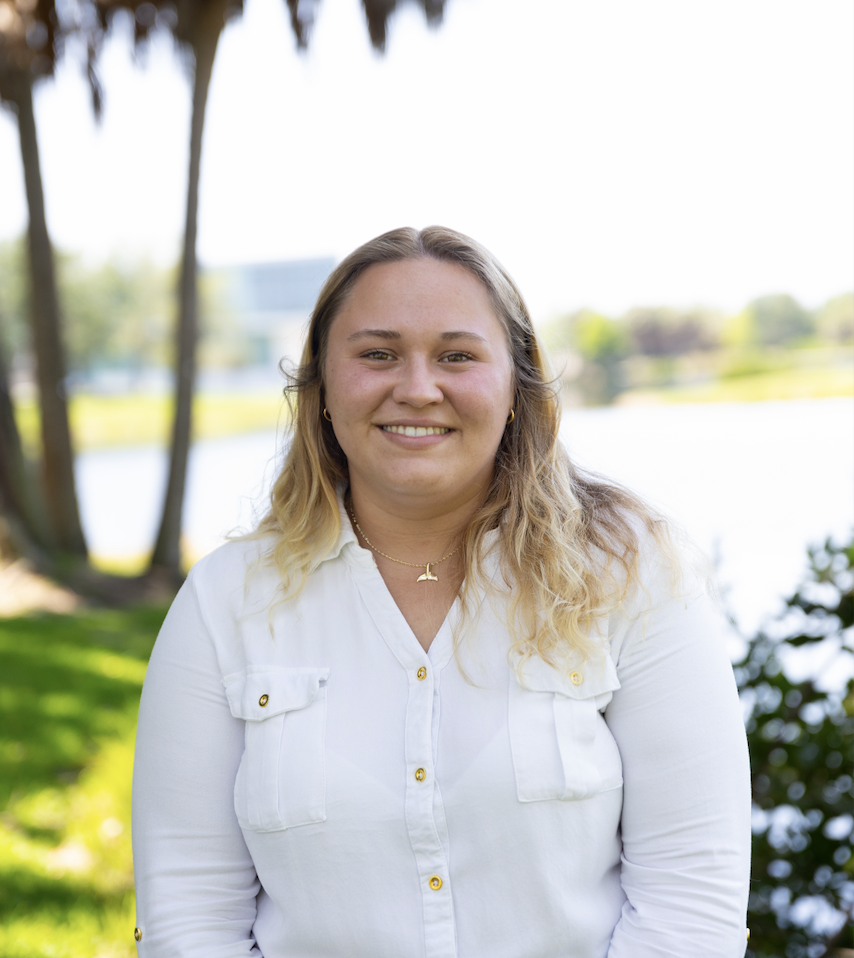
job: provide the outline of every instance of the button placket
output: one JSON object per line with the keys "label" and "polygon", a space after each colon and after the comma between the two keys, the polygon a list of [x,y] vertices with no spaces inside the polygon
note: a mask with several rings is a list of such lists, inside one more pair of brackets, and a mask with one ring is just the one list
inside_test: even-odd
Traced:
{"label": "button placket", "polygon": [[444,809],[436,807],[441,801],[433,772],[435,757],[435,741],[438,675],[433,667],[422,666],[411,674],[406,721],[406,758],[408,769],[405,804],[407,828],[421,881],[426,958],[456,958],[456,933],[452,899],[448,883],[448,868],[440,833],[444,826]]}
{"label": "button placket", "polygon": [[[453,655],[452,630],[456,614],[454,608],[434,640],[429,659],[425,659],[424,654],[384,585],[371,558],[372,569],[352,567],[353,577],[377,628],[408,678],[409,690],[405,722],[405,813],[408,832],[422,891],[422,911],[424,923],[424,958],[457,958],[456,929],[446,856],[447,828],[441,798],[433,769],[435,760],[433,726],[434,688],[438,675]],[[440,877],[444,886],[433,890],[429,884],[430,877]],[[417,781],[414,773],[419,768],[425,768],[424,782]]]}

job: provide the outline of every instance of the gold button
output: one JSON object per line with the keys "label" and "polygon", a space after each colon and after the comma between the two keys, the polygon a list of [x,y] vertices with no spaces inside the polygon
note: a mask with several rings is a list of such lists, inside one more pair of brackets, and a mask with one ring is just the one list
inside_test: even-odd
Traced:
{"label": "gold button", "polygon": [[139,943],[142,939],[142,930],[137,926],[134,930],[134,939]]}
{"label": "gold button", "polygon": [[438,890],[442,888],[443,883],[441,878],[437,876],[432,876],[429,880],[429,886],[434,890]]}
{"label": "gold button", "polygon": [[583,676],[578,672],[572,672],[569,677],[571,682],[576,686],[579,686],[583,681]]}
{"label": "gold button", "polygon": [[259,706],[264,707],[268,704],[269,698],[268,694],[263,694],[259,700]]}
{"label": "gold button", "polygon": [[418,768],[415,772],[415,776],[416,780],[420,782],[424,781],[426,777],[426,773],[424,768]]}
{"label": "gold button", "polygon": [[746,930],[746,938],[749,942],[750,936],[750,930],[749,926]]}
{"label": "gold button", "polygon": [[426,668],[422,666],[418,669],[417,673],[417,677],[419,680],[423,680],[426,678],[427,672]]}

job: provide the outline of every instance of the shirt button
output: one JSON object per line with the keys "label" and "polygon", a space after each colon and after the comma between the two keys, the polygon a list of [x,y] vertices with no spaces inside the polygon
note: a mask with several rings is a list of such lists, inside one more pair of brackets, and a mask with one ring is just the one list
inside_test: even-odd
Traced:
{"label": "shirt button", "polygon": [[443,883],[441,878],[437,876],[432,876],[429,880],[429,886],[434,890],[438,890],[442,888]]}
{"label": "shirt button", "polygon": [[418,670],[416,674],[419,680],[423,680],[427,677],[427,672],[426,668],[422,666]]}
{"label": "shirt button", "polygon": [[424,781],[426,777],[426,773],[424,768],[418,768],[415,772],[415,776],[416,780],[420,782]]}
{"label": "shirt button", "polygon": [[569,674],[570,680],[574,686],[578,686],[582,684],[583,680],[583,676],[579,672],[575,671]]}
{"label": "shirt button", "polygon": [[262,694],[259,700],[259,706],[264,707],[268,704],[269,698],[268,694]]}
{"label": "shirt button", "polygon": [[139,943],[142,939],[142,930],[137,926],[134,930],[134,939]]}

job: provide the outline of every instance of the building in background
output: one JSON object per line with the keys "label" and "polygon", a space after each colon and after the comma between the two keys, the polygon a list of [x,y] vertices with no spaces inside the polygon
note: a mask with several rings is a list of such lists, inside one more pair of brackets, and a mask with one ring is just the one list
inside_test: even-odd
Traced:
{"label": "building in background", "polygon": [[231,336],[236,335],[243,342],[247,364],[253,368],[263,367],[274,371],[281,359],[298,362],[308,321],[321,287],[336,263],[333,257],[283,262],[245,265],[206,271],[221,306],[227,311]]}

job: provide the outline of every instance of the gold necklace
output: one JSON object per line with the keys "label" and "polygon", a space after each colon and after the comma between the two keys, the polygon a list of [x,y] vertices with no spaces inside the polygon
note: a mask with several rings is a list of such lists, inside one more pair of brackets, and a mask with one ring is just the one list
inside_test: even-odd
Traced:
{"label": "gold necklace", "polygon": [[419,563],[412,563],[401,560],[391,556],[376,548],[367,537],[356,519],[354,510],[351,508],[350,513],[355,527],[358,532],[372,551],[396,563],[411,567],[418,568],[425,567],[425,572],[418,577],[416,582],[426,581],[439,582],[438,576],[431,572],[431,567],[439,564],[454,555],[458,551],[459,546],[451,552],[435,562]]}

